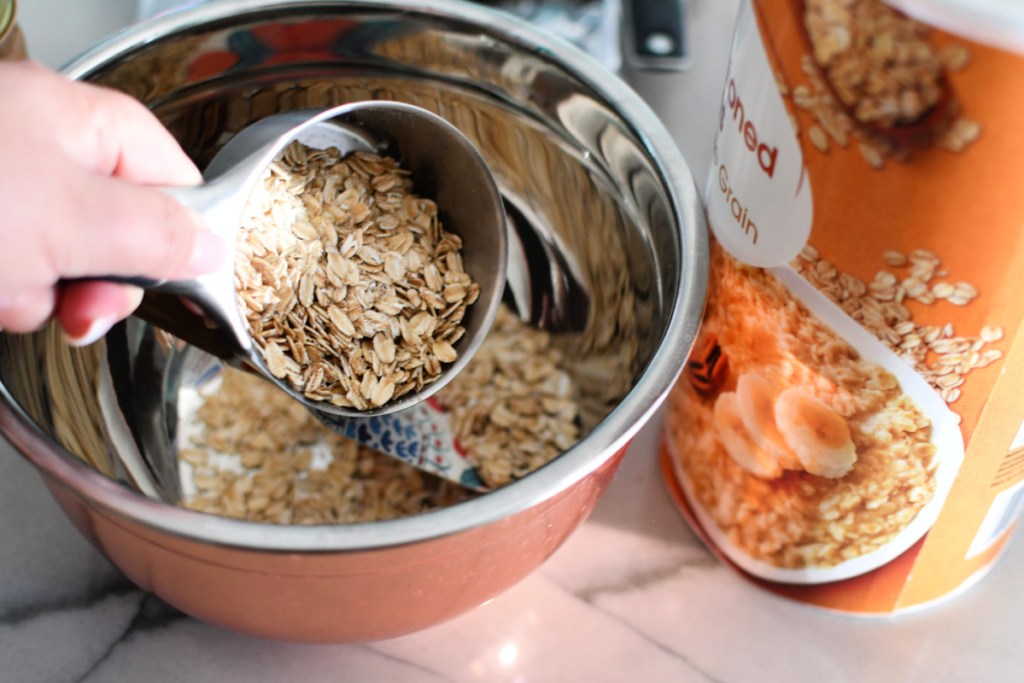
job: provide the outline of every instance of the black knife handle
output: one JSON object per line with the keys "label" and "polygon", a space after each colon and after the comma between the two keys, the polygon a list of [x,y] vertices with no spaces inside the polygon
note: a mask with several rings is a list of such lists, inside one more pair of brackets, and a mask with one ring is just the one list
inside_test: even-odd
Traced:
{"label": "black knife handle", "polygon": [[631,65],[644,69],[669,70],[682,70],[689,67],[690,61],[685,0],[623,0],[625,58]]}

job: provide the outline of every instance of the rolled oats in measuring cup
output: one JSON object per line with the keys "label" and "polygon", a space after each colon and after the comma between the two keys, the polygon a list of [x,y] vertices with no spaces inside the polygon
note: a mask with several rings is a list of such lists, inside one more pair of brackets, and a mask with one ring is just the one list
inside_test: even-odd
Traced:
{"label": "rolled oats in measuring cup", "polygon": [[1024,350],[1021,339],[1024,269],[1024,135],[1018,110],[1024,99],[1024,7],[1000,1],[752,0],[740,9],[705,199],[714,238],[708,305],[694,353],[669,402],[662,457],[670,487],[695,528],[724,560],[769,589],[808,603],[855,613],[893,613],[932,603],[966,585],[1000,555],[1015,525],[1024,491]]}

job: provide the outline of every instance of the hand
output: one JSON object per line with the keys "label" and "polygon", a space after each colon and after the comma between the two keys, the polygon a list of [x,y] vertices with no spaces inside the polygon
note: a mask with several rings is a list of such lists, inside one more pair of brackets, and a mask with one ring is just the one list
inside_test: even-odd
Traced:
{"label": "hand", "polygon": [[222,240],[204,228],[196,215],[150,185],[194,185],[202,182],[200,173],[162,125],[143,105],[122,93],[70,80],[30,62],[0,63],[0,164],[5,171],[0,186],[0,329],[19,333],[36,329],[56,315],[70,342],[85,345],[101,337],[115,322],[130,315],[142,299],[141,289],[96,281],[59,284],[62,279],[117,275],[167,279],[191,277],[214,270],[228,254]]}

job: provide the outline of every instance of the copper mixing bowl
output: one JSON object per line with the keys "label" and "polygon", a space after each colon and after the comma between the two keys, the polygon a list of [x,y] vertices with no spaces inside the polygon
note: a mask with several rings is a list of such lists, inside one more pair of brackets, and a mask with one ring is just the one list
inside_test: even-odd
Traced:
{"label": "copper mixing bowl", "polygon": [[[232,134],[252,121],[278,111],[374,98],[408,101],[447,117],[474,141],[494,173],[513,220],[508,298],[531,323],[547,328],[572,361],[570,370],[581,390],[581,440],[554,461],[514,484],[447,508],[402,519],[363,524],[291,527],[240,521],[190,511],[136,490],[118,472],[119,453],[138,431],[128,415],[123,430],[95,418],[101,393],[95,359],[132,367],[139,351],[130,330],[83,350],[66,347],[51,329],[27,336],[0,335],[0,431],[38,468],[55,498],[80,531],[134,582],[191,615],[226,627],[268,637],[303,641],[346,642],[390,637],[430,626],[489,600],[539,566],[587,516],[610,481],[631,437],[654,412],[678,375],[692,342],[703,303],[707,264],[705,228],[692,178],[668,132],[635,93],[582,52],[513,18],[480,6],[447,0],[357,2],[228,0],[165,15],[114,36],[67,67],[69,76],[122,89],[152,107],[201,167]],[[174,469],[137,443],[154,472]],[[137,406],[135,419],[146,420],[146,408]]]}

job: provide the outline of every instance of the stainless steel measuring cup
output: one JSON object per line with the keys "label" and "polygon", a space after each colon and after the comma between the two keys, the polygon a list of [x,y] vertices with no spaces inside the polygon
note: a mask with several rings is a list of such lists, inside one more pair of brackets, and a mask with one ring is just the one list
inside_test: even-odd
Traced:
{"label": "stainless steel measuring cup", "polygon": [[[195,188],[168,188],[167,192],[199,213],[211,229],[233,247],[245,205],[254,186],[277,155],[295,139],[316,149],[336,148],[342,153],[368,151],[395,157],[410,171],[417,193],[435,200],[446,229],[462,237],[464,269],[480,286],[480,296],[465,314],[465,334],[455,345],[457,360],[442,367],[441,375],[433,382],[375,409],[359,410],[310,399],[270,372],[237,307],[233,261],[216,272],[189,280],[159,282],[134,278],[128,281],[172,298],[148,296],[139,314],[171,333],[221,357],[241,359],[316,413],[338,419],[381,415],[407,409],[438,391],[467,363],[482,342],[496,314],[506,280],[507,238],[502,201],[489,170],[473,146],[456,128],[437,115],[410,104],[387,101],[363,101],[315,111],[291,111],[264,118],[235,135],[214,158],[204,173],[205,183]],[[212,328],[172,303],[174,297],[181,297],[196,303],[216,326]]]}

